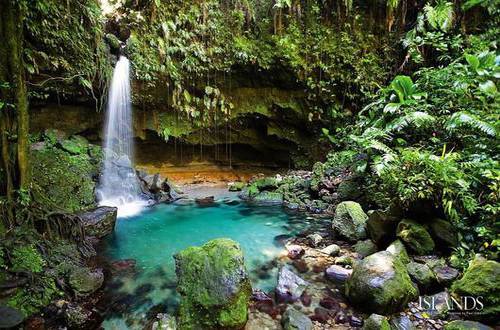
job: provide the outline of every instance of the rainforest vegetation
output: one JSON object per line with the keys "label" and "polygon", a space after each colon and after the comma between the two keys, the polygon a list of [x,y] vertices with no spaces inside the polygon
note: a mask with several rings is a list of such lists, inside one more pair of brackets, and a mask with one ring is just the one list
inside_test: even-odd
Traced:
{"label": "rainforest vegetation", "polygon": [[[246,274],[243,258],[249,259],[234,241],[224,238],[175,252],[176,290],[181,299],[167,308],[151,308],[140,328],[186,329],[239,328],[331,329],[335,325],[368,329],[413,329],[485,329],[498,325],[500,308],[499,222],[500,206],[500,50],[500,2],[494,0],[201,0],[0,0],[0,144],[0,328],[55,329],[64,326],[75,329],[113,328],[103,323],[110,315],[108,284],[129,263],[105,260],[112,229],[126,219],[116,218],[117,211],[98,203],[98,187],[105,167],[104,124],[113,69],[121,55],[130,61],[132,121],[127,127],[132,133],[137,168],[127,165],[140,184],[141,194],[158,203],[178,203],[189,200],[202,209],[215,201],[202,191],[194,197],[180,191],[192,191],[204,179],[189,177],[189,186],[143,165],[149,162],[183,168],[201,163],[241,174],[223,182],[225,190],[238,191],[237,203],[249,203],[255,208],[277,204],[301,219],[306,228],[286,234],[285,255],[274,261],[279,270],[277,288],[270,293],[257,290]],[[414,309],[424,295],[435,297],[444,292],[448,298],[481,297],[485,308],[467,314],[449,307],[437,314]],[[366,277],[389,264],[395,277],[373,293]],[[340,294],[316,299],[311,289],[297,289],[315,282],[307,271],[321,275],[328,291]],[[294,283],[285,300],[279,288],[283,277]],[[305,280],[285,274],[287,261]],[[218,279],[226,277],[232,284],[229,294]],[[130,322],[114,328],[138,327]],[[399,314],[407,311],[408,325]]]}

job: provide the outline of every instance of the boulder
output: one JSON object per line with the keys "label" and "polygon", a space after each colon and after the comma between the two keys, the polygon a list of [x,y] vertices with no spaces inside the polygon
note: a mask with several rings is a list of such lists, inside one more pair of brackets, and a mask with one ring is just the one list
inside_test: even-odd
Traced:
{"label": "boulder", "polygon": [[278,278],[278,283],[276,289],[276,294],[279,301],[286,302],[293,302],[298,300],[306,288],[310,284],[297,275],[287,267],[283,266],[279,271]]}
{"label": "boulder", "polygon": [[333,256],[337,256],[340,252],[340,248],[339,246],[335,244],[331,244],[324,248],[319,251],[321,252],[328,255]]}
{"label": "boulder", "polygon": [[362,330],[390,330],[390,326],[388,321],[386,317],[382,315],[375,314],[371,314],[368,318],[364,320],[364,324],[362,328]]}
{"label": "boulder", "polygon": [[368,219],[366,225],[367,233],[370,238],[379,246],[385,246],[395,239],[395,233],[398,222],[398,218],[389,214],[388,215],[388,211],[378,210],[372,210],[368,212]]}
{"label": "boulder", "polygon": [[279,205],[283,203],[283,195],[280,193],[267,191],[263,191],[261,192],[260,192],[252,198],[253,201],[259,204],[272,205]]}
{"label": "boulder", "polygon": [[287,245],[286,248],[288,252],[288,256],[292,259],[297,259],[303,256],[305,252],[304,248],[302,246],[298,245]]}
{"label": "boulder", "polygon": [[450,322],[444,326],[444,330],[492,330],[492,328],[481,323],[472,321],[464,320],[456,320]]}
{"label": "boulder", "polygon": [[422,255],[429,254],[433,252],[435,247],[434,241],[423,225],[409,219],[403,219],[398,225],[396,231],[397,235],[409,249],[413,252],[418,255]]}
{"label": "boulder", "polygon": [[311,330],[313,326],[312,321],[306,315],[294,308],[290,306],[286,310],[282,317],[282,325],[285,330]]}
{"label": "boulder", "polygon": [[89,142],[83,137],[79,136],[72,136],[70,139],[62,140],[59,142],[61,149],[62,149],[73,155],[83,154],[88,152],[87,151],[89,146]]}
{"label": "boulder", "polygon": [[317,233],[315,233],[307,236],[309,243],[312,247],[316,247],[320,245],[320,244],[323,240],[323,237]]}
{"label": "boulder", "polygon": [[417,290],[413,285],[404,264],[395,256],[389,252],[385,251],[381,251],[367,257],[354,265],[352,274],[346,283],[346,295],[353,304],[363,310],[369,312],[384,314],[396,312],[405,307],[407,303],[417,297]]}
{"label": "boulder", "polygon": [[354,251],[360,255],[363,258],[374,253],[378,250],[376,245],[370,240],[366,240],[362,241],[358,241],[354,246]]}
{"label": "boulder", "polygon": [[352,274],[352,269],[347,269],[341,266],[337,265],[330,265],[325,271],[325,277],[329,280],[333,281],[334,283],[341,284],[345,283]]}
{"label": "boulder", "polygon": [[85,229],[85,233],[88,235],[98,237],[96,238],[101,238],[113,232],[115,225],[117,217],[117,208],[115,207],[102,206],[90,211],[79,214],[81,220]]}
{"label": "boulder", "polygon": [[438,218],[434,218],[429,224],[430,233],[434,239],[437,244],[439,244],[445,248],[449,249],[458,246],[458,237],[456,228],[449,222]]}
{"label": "boulder", "polygon": [[477,320],[494,321],[498,316],[500,312],[500,263],[492,260],[488,260],[480,256],[476,256],[470,263],[462,278],[454,282],[451,288],[452,294],[460,296],[465,296],[482,297],[484,307],[480,313],[474,316]]}
{"label": "boulder", "polygon": [[13,329],[20,325],[24,320],[24,317],[22,313],[16,309],[15,309],[11,307],[4,306],[0,306],[0,329]]}
{"label": "boulder", "polygon": [[245,325],[248,315],[248,305],[252,292],[250,281],[244,263],[243,253],[238,244],[232,240],[224,238],[212,240],[200,247],[190,247],[180,252],[174,256],[178,283],[177,290],[181,297],[179,312],[179,328],[241,328]]}
{"label": "boulder", "polygon": [[365,225],[368,217],[357,202],[347,201],[341,203],[336,207],[335,214],[332,224],[333,230],[341,236],[351,241],[357,241],[366,237]]}
{"label": "boulder", "polygon": [[69,279],[69,284],[74,291],[76,295],[81,296],[86,296],[91,294],[98,290],[102,285],[104,281],[104,277],[103,270],[99,268],[94,270],[83,267],[81,268],[76,268],[70,272]]}
{"label": "boulder", "polygon": [[396,240],[388,246],[386,250],[388,252],[389,252],[399,259],[402,263],[406,265],[410,262],[410,259],[405,248],[403,243],[399,240]]}
{"label": "boulder", "polygon": [[450,284],[459,276],[459,271],[456,269],[445,265],[443,266],[437,266],[433,268],[434,273],[438,283],[444,286],[446,286]]}
{"label": "boulder", "polygon": [[407,264],[406,263],[406,267],[411,279],[418,285],[420,289],[424,291],[429,289],[436,284],[436,278],[434,274],[430,268],[426,264],[422,264],[415,262],[411,262]]}

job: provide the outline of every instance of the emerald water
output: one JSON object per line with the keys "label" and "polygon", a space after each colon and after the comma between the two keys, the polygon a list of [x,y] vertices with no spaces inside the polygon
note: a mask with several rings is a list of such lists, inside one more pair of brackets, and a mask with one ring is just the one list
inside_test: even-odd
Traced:
{"label": "emerald water", "polygon": [[190,246],[199,246],[212,239],[222,237],[228,237],[238,242],[244,251],[246,265],[254,288],[259,288],[265,291],[272,290],[276,284],[277,271],[275,259],[283,250],[283,241],[288,235],[302,231],[306,225],[306,217],[287,213],[280,207],[260,206],[250,205],[234,201],[220,201],[213,206],[203,207],[196,205],[163,204],[153,207],[134,217],[118,219],[114,233],[105,241],[104,254],[110,261],[132,259],[136,261],[135,272],[121,272],[113,275],[111,282],[107,284],[106,312],[107,318],[103,326],[107,329],[142,328],[147,319],[156,313],[165,312],[173,313],[178,303],[178,297],[175,291],[175,267],[173,255],[179,251]]}

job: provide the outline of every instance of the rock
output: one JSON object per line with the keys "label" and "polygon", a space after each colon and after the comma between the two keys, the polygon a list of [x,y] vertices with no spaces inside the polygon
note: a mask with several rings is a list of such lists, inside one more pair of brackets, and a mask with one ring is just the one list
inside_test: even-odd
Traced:
{"label": "rock", "polygon": [[314,314],[311,318],[311,320],[316,321],[320,323],[327,323],[330,319],[335,317],[335,312],[322,307],[318,307],[314,309]]}
{"label": "rock", "polygon": [[303,247],[299,245],[287,245],[286,248],[288,252],[288,256],[292,259],[297,259],[303,256],[305,252]]}
{"label": "rock", "polygon": [[342,284],[345,283],[352,274],[352,269],[347,269],[341,266],[335,265],[333,265],[328,267],[325,271],[325,276],[327,279],[332,281],[338,284]]}
{"label": "rock", "polygon": [[444,286],[446,286],[450,284],[459,276],[459,272],[457,269],[444,265],[446,266],[437,266],[433,268],[434,273],[438,283]]}
{"label": "rock", "polygon": [[189,247],[175,255],[176,271],[178,282],[177,290],[181,297],[178,322],[180,328],[240,328],[244,326],[247,320],[248,312],[247,308],[252,293],[252,289],[244,263],[243,253],[238,244],[232,240],[224,238],[212,240],[200,247]]}
{"label": "rock", "polygon": [[108,33],[105,35],[105,39],[108,44],[109,45],[111,50],[116,51],[118,51],[121,47],[121,42],[114,34]]}
{"label": "rock", "polygon": [[9,329],[14,328],[21,324],[24,320],[24,317],[22,313],[16,309],[10,307],[4,306],[0,306],[0,329]]}
{"label": "rock", "polygon": [[296,270],[300,273],[306,273],[309,269],[307,264],[305,260],[300,259],[298,260],[294,260],[292,263],[292,264]]}
{"label": "rock", "polygon": [[469,264],[461,279],[454,282],[451,288],[452,293],[461,296],[465,296],[482,297],[484,307],[479,314],[474,317],[481,321],[492,322],[496,320],[500,312],[500,263],[492,260],[488,260],[481,256],[476,256]]}
{"label": "rock", "polygon": [[176,318],[168,314],[160,313],[156,316],[157,320],[152,325],[151,330],[177,330]]}
{"label": "rock", "polygon": [[456,320],[450,322],[444,326],[444,330],[492,330],[492,328],[481,323],[472,321],[464,320]]}
{"label": "rock", "polygon": [[214,196],[206,196],[208,197],[196,198],[195,199],[196,204],[200,205],[201,206],[211,206],[215,204]]}
{"label": "rock", "polygon": [[398,218],[394,216],[389,215],[387,211],[377,210],[373,210],[368,212],[368,219],[366,225],[367,233],[370,238],[379,246],[384,246],[388,244],[395,239],[395,235],[396,227],[398,222]]}
{"label": "rock", "polygon": [[360,327],[363,325],[363,320],[355,316],[351,316],[350,319],[350,325],[353,327],[359,328]]}
{"label": "rock", "polygon": [[321,307],[323,307],[330,310],[334,310],[336,311],[340,310],[340,305],[338,301],[333,298],[329,296],[325,296],[327,297],[322,298],[319,303]]}
{"label": "rock", "polygon": [[283,315],[282,322],[283,328],[286,330],[308,330],[312,329],[313,325],[311,320],[305,315],[303,313],[292,307],[288,307]]}
{"label": "rock", "polygon": [[350,201],[340,203],[336,208],[332,226],[333,230],[341,236],[351,241],[357,241],[366,237],[365,225],[368,218],[358,203]]}
{"label": "rock", "polygon": [[306,236],[309,242],[309,243],[312,247],[316,247],[323,241],[323,237],[320,235],[316,233]]}
{"label": "rock", "polygon": [[252,200],[257,203],[259,204],[272,205],[279,205],[283,203],[283,195],[279,193],[275,192],[263,191],[254,196]]}
{"label": "rock", "polygon": [[370,240],[366,240],[362,241],[358,241],[354,246],[354,251],[360,255],[363,258],[374,253],[378,250],[376,245]]}
{"label": "rock", "polygon": [[233,182],[229,184],[229,191],[240,191],[245,187],[245,183],[243,182]]}
{"label": "rock", "polygon": [[117,217],[117,208],[115,207],[102,206],[90,211],[79,214],[80,219],[81,219],[85,229],[85,233],[88,235],[98,237],[96,238],[101,238],[113,232]]}
{"label": "rock", "polygon": [[62,149],[73,155],[77,155],[87,153],[89,143],[84,137],[78,136],[74,136],[69,139],[63,140],[59,142],[61,149]]}
{"label": "rock", "polygon": [[365,311],[384,314],[398,311],[407,305],[406,304],[417,296],[417,291],[413,285],[403,263],[395,256],[389,252],[385,251],[381,251],[367,257],[354,265],[352,276],[346,281],[346,295],[354,305]]}
{"label": "rock", "polygon": [[80,296],[86,296],[91,294],[98,290],[102,286],[104,279],[104,275],[102,269],[98,268],[94,270],[82,267],[83,268],[76,268],[70,273],[69,278],[69,284],[76,294]]}
{"label": "rock", "polygon": [[375,314],[371,314],[368,318],[364,320],[364,324],[362,328],[362,330],[390,330],[390,326],[388,321],[386,317],[381,315]]}
{"label": "rock", "polygon": [[71,328],[76,329],[81,329],[85,328],[85,325],[89,322],[91,318],[92,312],[79,305],[75,304],[68,304],[64,311],[64,317],[66,321]]}
{"label": "rock", "polygon": [[258,179],[251,183],[251,186],[255,187],[258,191],[271,190],[276,189],[277,187],[277,182],[275,178],[269,177],[264,177],[266,178],[262,178]]}
{"label": "rock", "polygon": [[267,314],[259,312],[253,312],[249,314],[249,318],[245,326],[244,330],[270,330],[281,329],[281,324],[276,320]]}
{"label": "rock", "polygon": [[357,200],[362,196],[362,191],[361,187],[362,183],[357,177],[351,176],[342,181],[338,186],[337,189],[338,198],[340,201]]}
{"label": "rock", "polygon": [[338,265],[347,265],[351,266],[352,265],[354,261],[353,260],[350,256],[344,255],[340,256],[335,258],[335,264]]}
{"label": "rock", "polygon": [[390,326],[392,330],[416,330],[416,328],[411,321],[408,316],[404,315],[405,316],[397,316],[393,318],[391,318],[390,322]]}
{"label": "rock", "polygon": [[386,251],[389,252],[395,256],[404,264],[406,264],[410,262],[410,260],[405,247],[404,248],[404,244],[399,240],[396,240],[391,244],[387,247]]}
{"label": "rock", "polygon": [[403,219],[398,225],[396,231],[397,235],[409,249],[418,255],[423,255],[432,253],[435,247],[434,242],[424,226],[412,220],[408,219]]}
{"label": "rock", "polygon": [[297,275],[291,271],[288,267],[284,266],[279,270],[278,279],[278,284],[276,288],[276,292],[278,300],[284,302],[293,302],[298,300],[309,283],[305,281]]}
{"label": "rock", "polygon": [[429,223],[430,233],[434,238],[436,243],[440,244],[444,247],[449,249],[458,246],[458,237],[456,229],[451,223],[442,219],[435,218]]}
{"label": "rock", "polygon": [[414,262],[409,262],[406,266],[408,272],[412,280],[418,285],[421,290],[427,290],[433,286],[436,282],[436,278],[431,270],[427,265]]}
{"label": "rock", "polygon": [[429,316],[433,319],[441,319],[445,318],[447,313],[449,309],[450,299],[450,295],[445,291],[433,295],[421,297],[419,301],[420,305]]}
{"label": "rock", "polygon": [[335,244],[331,244],[324,248],[319,251],[321,252],[328,255],[335,257],[336,256],[340,253],[340,248],[339,246]]}
{"label": "rock", "polygon": [[117,273],[133,271],[135,269],[136,261],[135,259],[124,259],[122,260],[112,261],[111,266],[112,272]]}

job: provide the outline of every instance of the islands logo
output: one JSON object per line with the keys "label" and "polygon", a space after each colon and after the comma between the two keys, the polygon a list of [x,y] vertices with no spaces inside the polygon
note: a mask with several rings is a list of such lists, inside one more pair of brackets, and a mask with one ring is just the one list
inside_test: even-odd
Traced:
{"label": "islands logo", "polygon": [[483,313],[484,305],[484,300],[482,296],[458,296],[460,297],[448,296],[447,298],[434,296],[419,296],[419,307],[424,310],[430,313],[434,312],[438,312],[447,311],[448,314],[475,315],[479,315]]}

